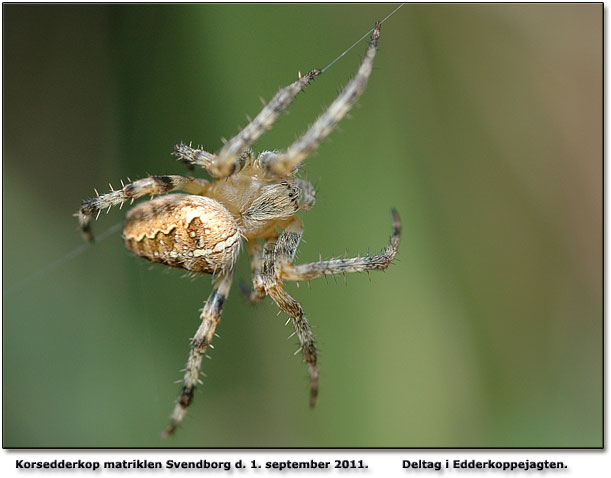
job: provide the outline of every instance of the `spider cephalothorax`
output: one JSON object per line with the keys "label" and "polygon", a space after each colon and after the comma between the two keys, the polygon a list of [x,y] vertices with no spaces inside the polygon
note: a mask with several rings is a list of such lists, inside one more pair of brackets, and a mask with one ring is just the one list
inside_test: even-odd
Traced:
{"label": "spider cephalothorax", "polygon": [[202,358],[213,336],[232,282],[233,271],[243,240],[251,258],[253,290],[247,292],[249,302],[254,303],[269,295],[282,311],[288,314],[294,325],[310,378],[310,405],[316,404],[318,389],[317,349],[309,324],[299,303],[284,290],[283,281],[311,280],[326,275],[385,269],[394,258],[399,244],[400,226],[398,214],[393,210],[393,232],[390,243],[382,254],[371,256],[335,259],[294,266],[293,261],[303,230],[302,221],[294,214],[300,210],[310,210],[315,202],[315,190],[309,182],[296,177],[298,166],[312,152],[346,114],[364,90],[371,71],[380,32],[381,25],[377,22],[366,54],[358,71],[337,98],[304,135],[283,152],[264,151],[256,159],[249,147],[278,117],[297,95],[321,70],[313,70],[281,90],[243,130],[225,144],[217,155],[182,144],[176,146],[173,154],[192,168],[196,165],[206,169],[216,182],[175,175],[149,177],[132,182],[115,191],[84,201],[78,214],[81,230],[86,239],[91,240],[90,218],[104,210],[147,195],[157,195],[179,190],[188,193],[163,196],[140,204],[128,212],[123,234],[126,247],[147,260],[195,272],[219,275],[201,314],[202,323],[193,337],[180,394],[164,436],[172,434],[183,419],[198,383]]}

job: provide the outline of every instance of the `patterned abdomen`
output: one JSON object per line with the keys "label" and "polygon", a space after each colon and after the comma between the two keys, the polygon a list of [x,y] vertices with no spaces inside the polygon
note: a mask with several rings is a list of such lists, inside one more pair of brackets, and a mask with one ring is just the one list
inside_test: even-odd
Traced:
{"label": "patterned abdomen", "polygon": [[127,214],[123,234],[126,246],[138,255],[152,261],[191,271],[211,274],[231,269],[238,255],[240,244],[240,234],[239,229],[233,217],[221,203],[207,197],[191,195],[173,194],[148,201],[133,208]]}

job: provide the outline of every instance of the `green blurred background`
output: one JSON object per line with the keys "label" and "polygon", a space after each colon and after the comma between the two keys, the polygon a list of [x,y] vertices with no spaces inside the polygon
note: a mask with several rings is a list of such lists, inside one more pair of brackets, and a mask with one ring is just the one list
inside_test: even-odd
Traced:
{"label": "green blurred background", "polygon": [[[319,340],[321,379],[319,406],[308,409],[306,367],[292,354],[297,345],[272,302],[249,308],[234,286],[214,343],[213,360],[203,363],[208,376],[176,437],[167,443],[159,440],[177,393],[190,337],[198,327],[198,311],[210,290],[210,278],[184,279],[180,272],[152,266],[127,252],[117,231],[93,247],[83,247],[73,215],[83,199],[127,177],[186,172],[169,154],[177,141],[191,141],[213,151],[260,109],[259,96],[267,99],[301,72],[326,65],[393,9],[393,5],[315,5],[52,6],[3,5],[3,443],[4,447],[193,446],[238,447],[600,447],[602,441],[602,5],[406,5],[383,25],[380,49],[368,88],[352,114],[308,162],[304,174],[319,188],[316,208],[302,215],[306,230],[298,261],[381,249],[391,233],[390,206],[398,208],[405,228],[397,260],[386,272],[349,276],[347,282],[319,279],[311,287],[287,288],[302,302]],[[312,84],[255,149],[285,148],[329,104],[357,67],[367,44],[361,43]],[[93,225],[98,235],[122,220],[125,212],[116,209]],[[242,256],[236,277],[249,280],[248,259]]]}

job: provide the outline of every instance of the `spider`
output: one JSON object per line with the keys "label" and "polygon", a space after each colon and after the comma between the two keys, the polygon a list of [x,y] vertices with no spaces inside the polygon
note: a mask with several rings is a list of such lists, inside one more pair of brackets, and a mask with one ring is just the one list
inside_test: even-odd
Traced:
{"label": "spider", "polygon": [[217,279],[201,313],[201,324],[193,337],[178,399],[163,437],[171,436],[184,418],[198,383],[202,359],[212,340],[231,286],[234,267],[244,240],[251,260],[253,290],[245,289],[248,301],[254,304],[269,296],[292,321],[309,374],[310,407],[317,402],[319,377],[316,342],[301,305],[284,290],[283,282],[309,280],[326,275],[385,269],[394,259],[399,243],[401,226],[397,212],[392,209],[393,231],[389,244],[381,254],[328,260],[296,265],[293,261],[303,230],[302,222],[294,213],[311,209],[315,203],[315,190],[309,182],[296,176],[299,165],[314,150],[351,108],[364,90],[371,71],[380,34],[380,22],[375,25],[366,54],[357,72],[334,101],[301,138],[294,142],[285,152],[263,151],[256,159],[249,146],[267,130],[292,101],[322,71],[315,69],[280,90],[248,125],[224,145],[217,155],[179,143],[172,154],[192,169],[195,165],[204,168],[216,181],[173,175],[153,176],[131,182],[117,190],[85,200],[77,214],[83,237],[91,242],[90,219],[102,211],[149,194],[153,196],[179,190],[187,193],[162,196],[137,205],[127,213],[123,233],[126,247],[144,259],[197,273],[211,274]]}

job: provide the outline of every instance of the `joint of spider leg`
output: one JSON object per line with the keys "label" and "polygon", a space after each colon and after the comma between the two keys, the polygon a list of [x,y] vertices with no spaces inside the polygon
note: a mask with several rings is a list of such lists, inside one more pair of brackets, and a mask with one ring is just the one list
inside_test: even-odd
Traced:
{"label": "joint of spider leg", "polygon": [[87,216],[89,216],[93,214],[93,213],[98,209],[94,207],[94,202],[97,200],[93,198],[89,198],[91,199],[84,200],[81,205],[80,212],[81,213]]}

